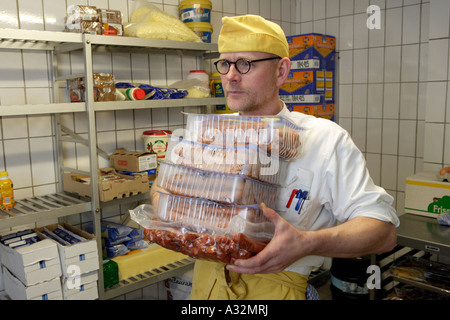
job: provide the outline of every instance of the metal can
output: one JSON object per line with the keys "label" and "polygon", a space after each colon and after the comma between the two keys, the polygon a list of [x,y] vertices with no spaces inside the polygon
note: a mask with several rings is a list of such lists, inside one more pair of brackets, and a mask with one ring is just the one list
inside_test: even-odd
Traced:
{"label": "metal can", "polygon": [[148,130],[143,132],[142,138],[144,142],[144,145],[146,152],[155,153],[159,161],[165,160],[165,156],[169,140],[169,136],[172,132],[168,130]]}

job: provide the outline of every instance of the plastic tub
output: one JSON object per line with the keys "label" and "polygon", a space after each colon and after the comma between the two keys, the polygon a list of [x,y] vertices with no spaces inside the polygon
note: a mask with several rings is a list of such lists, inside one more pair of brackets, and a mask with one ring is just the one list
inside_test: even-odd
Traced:
{"label": "plastic tub", "polygon": [[161,162],[157,181],[158,186],[173,194],[191,197],[207,199],[221,203],[247,205],[259,204],[263,202],[269,207],[273,207],[276,203],[276,198],[278,187],[274,185],[260,182],[244,176],[206,172],[202,170]]}
{"label": "plastic tub", "polygon": [[190,23],[185,23],[187,27],[188,27],[201,38],[202,41],[206,43],[211,43],[211,39],[213,31],[213,29],[212,25],[208,22],[188,22]]}
{"label": "plastic tub", "polygon": [[211,23],[211,14],[212,6],[211,1],[207,0],[183,0],[179,5],[179,12],[182,23],[200,22],[204,22]]}
{"label": "plastic tub", "polygon": [[255,145],[262,150],[273,155],[281,158],[290,160],[299,157],[301,150],[301,136],[303,129],[297,126],[290,121],[281,117],[259,116],[214,115],[206,114],[187,114],[187,119],[186,130],[188,135],[187,139],[207,144],[222,146]]}
{"label": "plastic tub", "polygon": [[160,193],[159,205],[157,209],[148,204],[142,205],[130,211],[130,217],[144,228],[144,233],[151,242],[155,242],[168,249],[183,253],[191,257],[226,263],[233,263],[233,259],[243,259],[251,257],[261,251],[273,236],[274,226],[264,215],[258,206],[246,206],[224,205],[202,199],[191,198],[173,195],[165,193]]}
{"label": "plastic tub", "polygon": [[285,181],[287,165],[287,161],[263,152],[252,146],[223,147],[205,144],[177,138],[172,136],[169,142],[165,160],[166,162],[176,164],[209,172],[214,172],[226,174],[243,175],[263,182],[280,185]]}

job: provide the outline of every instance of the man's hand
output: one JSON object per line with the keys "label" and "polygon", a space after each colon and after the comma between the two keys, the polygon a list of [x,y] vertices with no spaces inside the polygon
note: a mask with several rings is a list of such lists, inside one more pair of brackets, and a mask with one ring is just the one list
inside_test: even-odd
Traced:
{"label": "man's hand", "polygon": [[275,273],[283,271],[285,268],[306,254],[302,246],[302,235],[304,232],[297,229],[290,224],[276,212],[265,205],[266,204],[260,204],[264,214],[275,226],[275,231],[274,236],[265,248],[255,256],[245,260],[236,260],[234,264],[226,267],[233,272],[253,274],[258,273]]}

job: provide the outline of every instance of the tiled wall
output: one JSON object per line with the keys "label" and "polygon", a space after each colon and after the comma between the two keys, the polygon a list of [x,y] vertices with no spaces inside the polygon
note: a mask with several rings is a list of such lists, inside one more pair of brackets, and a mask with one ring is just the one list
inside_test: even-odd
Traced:
{"label": "tiled wall", "polygon": [[[337,113],[338,123],[349,131],[357,145],[364,153],[373,179],[395,197],[398,212],[403,213],[404,181],[406,176],[422,169],[436,170],[450,163],[450,110],[447,102],[449,95],[449,27],[450,1],[444,0],[212,0],[213,42],[217,42],[222,16],[251,13],[261,15],[280,24],[288,35],[312,32],[324,33],[336,36],[339,54],[338,66],[339,74]],[[0,119],[0,170],[8,170],[14,181],[17,198],[55,192],[55,172],[53,138],[50,116],[44,116],[6,117]],[[48,58],[44,52],[23,52],[0,50],[0,105],[50,102]],[[119,9],[124,15],[124,22],[128,21],[135,1],[113,0],[20,0],[12,1],[0,0],[0,28],[13,28],[58,31],[62,29],[66,6],[73,4],[88,4],[103,8]],[[151,128],[176,128],[184,125],[180,112],[183,108],[108,112],[97,112],[98,138],[99,146],[110,154],[117,146],[132,149],[144,149],[139,137],[143,130]],[[103,53],[94,57],[94,71],[113,72],[117,79],[147,82],[157,85],[165,85],[184,78],[190,70],[199,67],[194,58],[120,53],[109,54]],[[87,170],[87,149],[66,146],[64,151],[67,159],[66,165]],[[82,136],[87,132],[85,117],[79,114],[64,115],[64,123]],[[381,10],[381,30],[369,30],[366,26],[368,5],[377,5]],[[80,54],[63,55],[60,62],[64,71],[81,72],[83,67]],[[167,12],[176,15],[179,0],[150,1]],[[100,166],[107,165],[107,160],[100,158]],[[211,65],[207,64],[206,68],[209,72]]]}
{"label": "tiled wall", "polygon": [[[427,108],[428,70],[428,39],[430,18],[430,1],[412,0],[300,0],[298,9],[300,13],[296,31],[303,33],[308,32],[322,32],[336,36],[339,54],[339,77],[338,123],[350,132],[356,144],[365,154],[369,170],[375,182],[385,188],[395,197],[398,214],[403,213],[405,178],[417,170],[422,170],[424,166],[424,150],[425,112]],[[377,5],[380,9],[380,29],[369,29],[366,24],[369,15],[366,11],[369,5]],[[432,160],[437,168],[442,165],[442,158]],[[448,31],[448,14],[439,18],[446,21]],[[443,142],[440,140],[439,150],[442,154]],[[441,131],[437,137],[440,139],[445,137]],[[447,60],[447,54],[440,58]]]}

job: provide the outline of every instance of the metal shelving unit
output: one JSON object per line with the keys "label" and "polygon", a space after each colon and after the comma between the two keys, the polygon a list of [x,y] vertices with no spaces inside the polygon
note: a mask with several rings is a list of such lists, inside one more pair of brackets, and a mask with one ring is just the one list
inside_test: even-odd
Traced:
{"label": "metal shelving unit", "polygon": [[[109,203],[100,203],[97,178],[98,160],[96,125],[96,112],[117,110],[215,105],[227,103],[224,98],[186,99],[149,101],[94,102],[93,65],[93,52],[122,52],[161,53],[170,55],[190,55],[202,60],[217,57],[217,44],[183,42],[177,41],[106,36],[59,32],[6,29],[0,29],[0,49],[13,50],[47,50],[51,67],[51,76],[53,80],[53,99],[51,104],[0,106],[0,116],[21,116],[35,114],[51,114],[53,119],[57,153],[58,174],[57,172],[58,193],[41,197],[34,197],[18,201],[15,210],[0,212],[0,228],[10,227],[52,218],[59,218],[85,212],[92,212],[99,253],[101,251],[100,225],[102,208]],[[188,259],[176,265],[164,266],[154,275],[150,270],[148,275],[137,275],[137,280],[122,284],[116,288],[103,290],[102,254],[99,258],[100,268],[98,282],[100,300],[110,298],[148,285],[183,271],[191,265],[192,261]],[[88,199],[80,199],[64,193],[62,189],[62,171],[80,172],[95,178],[91,180],[92,197]],[[70,141],[74,143],[83,143],[89,147],[89,173],[72,168],[63,167],[62,141]],[[63,138],[61,113],[87,113],[88,129],[88,140]],[[72,103],[60,102],[57,82],[84,76],[86,80],[86,102]],[[84,59],[85,69],[83,73],[63,75],[58,74],[57,54],[81,50]]]}

